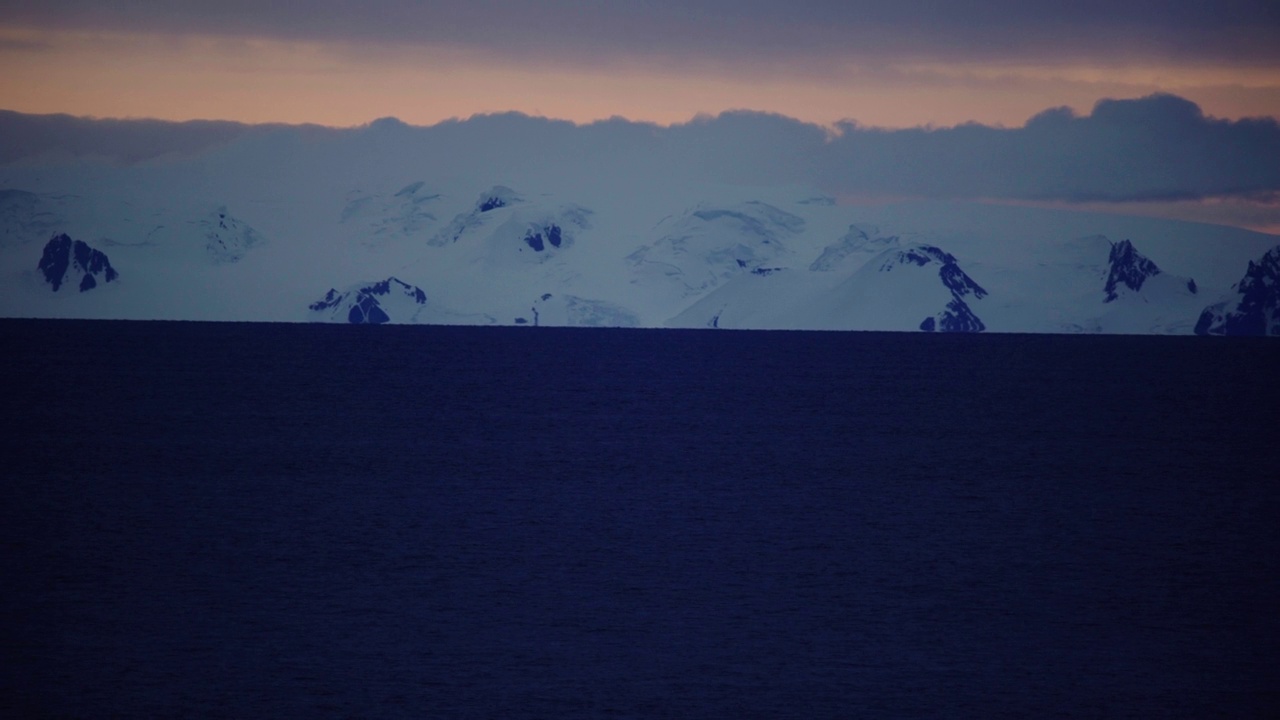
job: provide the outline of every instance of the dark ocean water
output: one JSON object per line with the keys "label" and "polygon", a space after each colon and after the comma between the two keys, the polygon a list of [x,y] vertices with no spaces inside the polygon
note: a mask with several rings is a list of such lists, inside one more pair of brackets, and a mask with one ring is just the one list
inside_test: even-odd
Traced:
{"label": "dark ocean water", "polygon": [[551,718],[596,717],[1275,717],[1280,708],[1280,342],[1206,338],[512,329],[0,320],[5,405],[0,503],[0,716],[105,716]]}

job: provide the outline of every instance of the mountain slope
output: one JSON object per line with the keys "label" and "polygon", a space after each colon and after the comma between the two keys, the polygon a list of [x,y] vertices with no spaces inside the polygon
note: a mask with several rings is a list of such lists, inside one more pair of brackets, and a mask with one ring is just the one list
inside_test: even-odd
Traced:
{"label": "mountain slope", "polygon": [[1257,262],[1250,261],[1244,276],[1234,288],[1235,293],[1227,299],[1203,309],[1193,331],[1200,335],[1255,335],[1280,336],[1280,245],[1266,252]]}
{"label": "mountain slope", "polygon": [[988,293],[963,270],[954,256],[936,246],[912,243],[906,247],[887,250],[867,263],[825,297],[805,308],[802,314],[818,329],[918,330],[953,332],[979,332],[987,328],[971,305],[976,306]]}

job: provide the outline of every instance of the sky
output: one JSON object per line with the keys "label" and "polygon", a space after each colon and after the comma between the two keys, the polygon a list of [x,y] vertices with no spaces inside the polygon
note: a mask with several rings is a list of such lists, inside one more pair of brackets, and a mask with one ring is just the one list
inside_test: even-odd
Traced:
{"label": "sky", "polygon": [[[671,126],[737,109],[776,114],[840,133],[856,130],[882,154],[863,168],[892,162],[898,153],[933,160],[940,146],[978,153],[988,141],[1061,142],[1106,122],[1086,123],[1098,110],[1138,108],[1165,133],[1201,133],[1164,147],[1189,147],[1219,175],[1247,171],[1224,163],[1204,148],[1222,148],[1242,162],[1274,148],[1255,122],[1280,119],[1280,4],[1272,0],[1220,0],[1209,2],[1083,0],[1067,3],[1026,0],[870,0],[838,2],[803,0],[621,0],[521,2],[517,0],[324,0],[280,4],[243,0],[0,0],[0,108],[25,113],[121,118],[303,123],[350,127],[391,115],[415,126],[506,111],[583,123],[614,117]],[[1137,203],[1158,214],[1175,205],[1197,216],[1232,215],[1236,224],[1280,230],[1277,188],[1255,177],[1243,183],[1191,180],[1195,167],[1180,169],[1185,186],[1140,175],[1164,167],[1154,154],[1155,165],[1118,168],[1135,187],[1058,188],[1035,202]],[[1112,133],[1101,139],[1141,145],[1143,118],[1125,117],[1127,137]],[[874,189],[857,177],[844,183],[851,197]],[[1180,100],[1134,105],[1107,103],[1153,97]],[[1011,193],[992,178],[989,189],[1004,198]],[[901,130],[896,136],[875,135],[871,130]],[[920,133],[916,128],[945,129],[943,134]],[[918,192],[921,178],[900,190]],[[1023,135],[990,134],[1017,128]],[[1038,156],[1051,160],[1051,145]]]}
{"label": "sky", "polygon": [[802,0],[620,0],[523,2],[519,0],[320,0],[279,4],[242,0],[2,0],[0,15],[0,107],[29,113],[357,125],[388,115],[419,125],[480,113],[515,111],[582,122],[617,116],[666,124],[732,109],[767,110],[821,125],[846,120],[883,128],[978,122],[1015,127],[1046,108],[1065,106],[1084,113],[1099,99],[1138,97],[1164,91],[1190,99],[1214,117],[1280,116],[1280,5],[1272,0],[1218,0],[1211,2],[1080,0],[1071,3],[1001,0],[955,3],[938,0],[872,0],[841,2]]}

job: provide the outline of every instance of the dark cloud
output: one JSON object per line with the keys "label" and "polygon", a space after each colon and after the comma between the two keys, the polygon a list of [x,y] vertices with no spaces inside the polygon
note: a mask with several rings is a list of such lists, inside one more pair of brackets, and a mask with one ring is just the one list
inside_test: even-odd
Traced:
{"label": "dark cloud", "polygon": [[1044,111],[1021,128],[998,128],[975,124],[939,129],[880,130],[840,124],[834,131],[778,115],[736,111],[668,127],[617,119],[581,126],[511,113],[451,121],[423,129],[384,119],[362,128],[342,130],[302,126],[248,126],[231,123],[98,120],[0,113],[0,160],[10,161],[51,152],[104,156],[128,163],[170,153],[191,153],[254,135],[253,155],[274,151],[293,153],[298,145],[285,136],[307,136],[307,153],[346,156],[352,152],[374,164],[411,155],[432,166],[477,169],[499,176],[516,165],[590,172],[604,181],[625,175],[634,163],[649,163],[675,176],[693,174],[727,182],[757,184],[790,183],[809,185],[839,195],[1088,202],[1175,201],[1205,198],[1274,199],[1280,191],[1280,125],[1274,118],[1225,120],[1205,116],[1196,104],[1168,94],[1133,100],[1103,100],[1085,117],[1064,108]]}
{"label": "dark cloud", "polygon": [[63,115],[32,115],[0,110],[0,162],[11,162],[22,159],[53,155],[80,157],[95,156],[120,162],[130,163],[170,154],[191,154],[234,139],[251,130],[251,126],[221,121],[197,121],[177,123],[154,120],[100,120]]}
{"label": "dark cloud", "polygon": [[932,0],[869,0],[846,2],[799,0],[619,0],[585,3],[575,0],[555,0],[533,3],[510,0],[452,0],[426,3],[415,0],[316,0],[305,3],[264,3],[246,0],[170,0],[164,3],[140,3],[135,0],[11,0],[0,7],[0,23],[48,28],[107,29],[185,34],[214,34],[390,44],[456,43],[508,59],[577,61],[613,58],[681,62],[691,59],[767,66],[776,63],[892,59],[1086,58],[1100,60],[1147,55],[1193,62],[1200,59],[1271,66],[1280,61],[1280,5],[1272,0],[1220,0],[1212,2],[1081,0],[1069,3],[990,0],[954,4]]}
{"label": "dark cloud", "polygon": [[1139,100],[1101,100],[1089,116],[1078,117],[1066,108],[1047,111],[1031,119],[1022,129],[1002,129],[973,124],[934,130],[876,131],[843,126],[839,138],[830,143],[819,174],[842,192],[899,194],[941,197],[975,197],[1085,201],[1176,200],[1218,196],[1249,196],[1280,190],[1280,125],[1272,118],[1232,121],[1207,118],[1195,104],[1172,95],[1156,95]]}

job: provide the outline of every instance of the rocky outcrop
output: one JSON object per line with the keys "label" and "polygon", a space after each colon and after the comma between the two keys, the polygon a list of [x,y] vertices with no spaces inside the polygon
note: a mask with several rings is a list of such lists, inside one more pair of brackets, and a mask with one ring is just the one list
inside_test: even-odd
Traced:
{"label": "rocky outcrop", "polygon": [[72,240],[67,234],[59,234],[51,238],[45,246],[37,268],[55,292],[65,285],[77,285],[80,292],[88,291],[98,286],[100,278],[103,283],[115,281],[119,276],[104,253],[79,240]]}
{"label": "rocky outcrop", "polygon": [[379,324],[391,322],[412,322],[420,309],[428,303],[425,291],[391,276],[385,280],[375,283],[352,286],[343,291],[331,288],[323,298],[309,306],[313,320],[357,324]]}
{"label": "rocky outcrop", "polygon": [[526,230],[523,242],[536,252],[542,252],[549,246],[559,249],[563,240],[562,229],[556,223],[549,223],[540,227],[532,227]]}
{"label": "rocky outcrop", "polygon": [[1250,261],[1243,278],[1233,286],[1235,293],[1228,299],[1205,308],[1197,322],[1193,332],[1199,335],[1235,335],[1280,336],[1280,245],[1266,252],[1258,261]]}
{"label": "rocky outcrop", "polygon": [[457,215],[450,224],[441,230],[427,242],[431,246],[446,246],[456,242],[471,230],[484,224],[486,214],[498,209],[508,207],[523,202],[523,198],[509,187],[497,185],[481,194],[471,211]]}
{"label": "rocky outcrop", "polygon": [[[1138,252],[1128,239],[1111,245],[1108,263],[1109,272],[1104,286],[1105,302],[1111,302],[1117,299],[1119,293],[1125,288],[1135,292],[1140,291],[1143,285],[1148,279],[1162,273],[1156,264]],[[1191,291],[1196,292],[1193,281],[1190,286]]]}
{"label": "rocky outcrop", "polygon": [[945,310],[934,316],[928,317],[921,323],[920,330],[927,332],[980,332],[986,329],[985,325],[972,311],[967,304],[957,298],[947,304]]}

